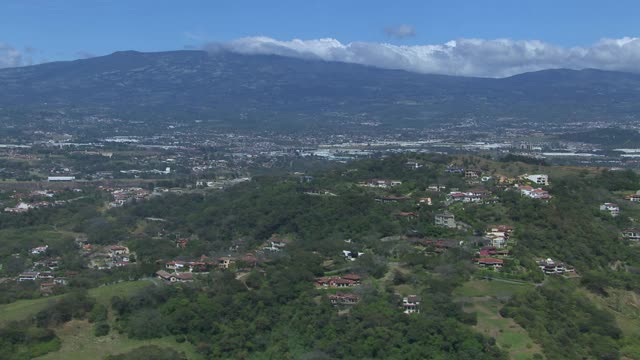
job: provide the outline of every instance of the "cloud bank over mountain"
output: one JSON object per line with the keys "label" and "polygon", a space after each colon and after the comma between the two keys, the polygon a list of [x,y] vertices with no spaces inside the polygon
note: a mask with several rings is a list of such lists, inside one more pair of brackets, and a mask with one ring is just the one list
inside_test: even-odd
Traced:
{"label": "cloud bank over mountain", "polygon": [[557,68],[579,69],[590,68],[635,72],[640,72],[640,37],[626,37],[618,39],[603,39],[589,46],[579,47],[561,47],[538,40],[484,39],[457,39],[442,44],[412,45],[397,45],[386,43],[375,43],[361,42],[343,43],[333,38],[282,41],[267,37],[258,36],[237,39],[229,42],[205,44],[204,48],[210,51],[227,50],[243,54],[268,54],[354,63],[392,69],[399,69],[421,73],[489,77],[504,77],[526,72]]}
{"label": "cloud bank over mountain", "polygon": [[0,68],[20,66],[25,65],[24,57],[21,51],[6,43],[0,42]]}

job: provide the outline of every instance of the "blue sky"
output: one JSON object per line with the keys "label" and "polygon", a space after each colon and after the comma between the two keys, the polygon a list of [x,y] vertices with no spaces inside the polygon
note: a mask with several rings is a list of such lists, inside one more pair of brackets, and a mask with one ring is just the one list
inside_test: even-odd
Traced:
{"label": "blue sky", "polygon": [[[269,1],[265,0],[212,0],[208,1],[170,0],[1,0],[0,5],[0,45],[20,53],[22,63],[72,59],[86,54],[103,55],[119,50],[157,51],[199,47],[208,42],[225,42],[244,37],[263,36],[279,40],[332,38],[343,44],[358,42],[406,45],[442,44],[450,40],[475,38],[487,39],[539,40],[559,47],[590,46],[603,38],[635,37],[640,34],[640,1],[546,0],[533,1],[505,0],[392,1],[328,0]],[[388,30],[402,25],[412,30],[412,36],[398,37],[390,36]]]}
{"label": "blue sky", "polygon": [[[204,41],[223,41],[246,36],[262,35],[284,40],[295,38],[308,39],[330,37],[345,42],[359,41],[376,42],[388,41],[407,44],[440,43],[459,38],[485,38],[535,39],[566,46],[587,45],[605,37],[615,38],[637,35],[640,31],[640,1],[561,1],[490,1],[424,1],[298,0],[294,1],[240,0],[179,1],[171,0],[81,0],[2,0],[0,7],[0,40],[17,48],[32,47],[43,51],[50,57],[72,57],[79,51],[102,54],[125,49],[148,51],[179,49],[187,45],[199,45]],[[390,39],[384,32],[385,27],[407,24],[415,27],[417,36],[407,39]]]}

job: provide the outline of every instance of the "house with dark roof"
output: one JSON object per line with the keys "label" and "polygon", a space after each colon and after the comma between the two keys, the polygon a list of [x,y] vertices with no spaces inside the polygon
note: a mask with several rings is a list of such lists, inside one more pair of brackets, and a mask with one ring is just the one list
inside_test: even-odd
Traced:
{"label": "house with dark roof", "polygon": [[406,314],[419,313],[420,311],[419,307],[420,303],[420,297],[416,295],[410,295],[408,296],[403,298],[403,312]]}
{"label": "house with dark roof", "polygon": [[180,282],[184,283],[185,282],[192,282],[193,280],[193,274],[191,273],[170,273],[166,271],[162,270],[160,270],[156,272],[156,277],[157,277],[162,280],[172,283]]}
{"label": "house with dark roof", "polygon": [[337,276],[339,277],[320,277],[315,280],[316,285],[320,288],[344,288],[353,287],[359,285],[360,281],[356,280],[348,279]]}
{"label": "house with dark roof", "polygon": [[19,275],[17,280],[18,282],[29,281],[33,281],[38,280],[39,276],[39,272],[24,272]]}
{"label": "house with dark roof", "polygon": [[358,303],[359,301],[359,296],[355,294],[349,293],[338,293],[330,295],[329,296],[329,300],[331,304],[335,306],[340,305],[354,305]]}
{"label": "house with dark roof", "polygon": [[609,212],[612,217],[617,217],[620,213],[620,209],[618,205],[613,203],[602,203],[604,204],[600,205],[600,210]]}
{"label": "house with dark roof", "polygon": [[440,226],[450,228],[456,228],[457,226],[454,215],[448,212],[443,212],[445,213],[436,214],[434,220],[436,226]]}
{"label": "house with dark roof", "polygon": [[504,264],[504,260],[495,258],[487,257],[482,257],[484,258],[480,258],[474,259],[474,262],[480,266],[483,267],[493,268],[495,270],[499,269],[500,267],[501,269]]}
{"label": "house with dark roof", "polygon": [[636,242],[640,242],[640,228],[630,228],[622,230],[622,235],[625,239]]}

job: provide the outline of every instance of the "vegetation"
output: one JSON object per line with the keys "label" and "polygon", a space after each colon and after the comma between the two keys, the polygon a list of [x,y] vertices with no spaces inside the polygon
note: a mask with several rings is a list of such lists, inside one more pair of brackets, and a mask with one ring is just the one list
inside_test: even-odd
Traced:
{"label": "vegetation", "polygon": [[547,285],[525,293],[514,296],[501,311],[502,316],[513,317],[534,339],[542,344],[546,358],[551,359],[584,358],[607,359],[616,359],[620,358],[618,340],[622,337],[622,333],[611,314],[598,308],[594,304],[577,292],[574,286],[566,281],[550,281]]}
{"label": "vegetation", "polygon": [[[640,189],[640,176],[629,171],[582,171],[466,157],[412,154],[339,165],[314,174],[309,180],[296,175],[269,175],[217,192],[192,191],[183,195],[169,194],[115,209],[102,208],[103,199],[98,193],[70,208],[49,208],[0,218],[0,245],[5,275],[14,276],[39,258],[29,253],[30,247],[48,243],[50,255],[62,258],[61,271],[76,273],[60,295],[41,297],[38,285],[9,282],[1,285],[0,330],[8,337],[0,345],[17,359],[48,353],[47,358],[109,356],[113,359],[146,358],[302,358],[503,359],[570,358],[617,359],[632,356],[638,336],[634,331],[633,306],[617,303],[622,294],[640,294],[640,248],[620,238],[620,229],[636,226],[640,213],[637,204],[621,203],[623,216],[615,218],[599,210],[599,205]],[[209,259],[230,255],[237,260],[228,270],[211,269],[205,274],[196,275],[194,283],[166,285],[160,281],[134,280],[150,277],[170,259],[198,260],[204,255]],[[74,244],[76,236],[85,236],[92,245],[126,244],[135,254],[136,262],[119,269],[89,270]],[[497,180],[501,174],[521,169],[553,173],[549,201],[528,198]],[[489,225],[513,226],[502,269],[479,268],[471,262],[486,240],[481,237]],[[317,289],[313,281],[320,276],[338,276],[353,272],[363,278],[360,286],[344,289]],[[492,195],[486,203],[453,203],[445,194],[451,189],[466,190],[480,186]],[[576,268],[571,278],[543,274],[535,260],[551,258]],[[493,177],[481,183],[465,180],[461,174],[445,172],[449,165],[480,169]],[[444,210],[454,214],[461,227],[453,229],[436,226],[432,218]],[[343,290],[359,297],[356,305],[331,305],[329,296]],[[407,294],[421,297],[420,313],[403,314],[402,301]],[[401,184],[385,188],[363,186],[364,182],[374,178],[399,180]],[[287,239],[287,246],[279,252],[265,249],[271,238]],[[105,344],[126,344],[116,352],[103,352]],[[86,351],[70,346],[74,341],[90,343]],[[343,250],[359,254],[353,261],[345,259]],[[408,168],[408,160],[421,162],[422,167]],[[257,259],[255,264],[242,258],[248,252]],[[71,335],[65,333],[67,326],[82,329]],[[188,239],[186,247],[176,246],[176,239]],[[446,191],[429,190],[432,185],[446,186]],[[429,197],[431,206],[417,201]]]}

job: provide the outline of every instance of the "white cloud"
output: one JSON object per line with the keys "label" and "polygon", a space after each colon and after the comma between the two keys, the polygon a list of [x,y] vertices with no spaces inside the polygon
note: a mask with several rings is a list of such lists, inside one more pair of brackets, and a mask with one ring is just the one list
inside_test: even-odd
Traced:
{"label": "white cloud", "polygon": [[405,46],[382,43],[355,42],[344,44],[335,39],[329,38],[310,40],[295,39],[290,41],[282,41],[266,37],[247,37],[223,43],[205,45],[205,49],[212,50],[224,49],[243,54],[269,54],[354,63],[392,69],[400,69],[423,73],[491,77],[502,77],[532,71],[555,68],[565,68],[576,69],[591,68],[635,72],[640,72],[640,38],[628,37],[617,39],[604,39],[585,47],[562,47],[536,40],[486,39],[460,39],[441,44]]}
{"label": "white cloud", "polygon": [[412,37],[416,35],[415,29],[412,25],[402,24],[398,26],[394,26],[385,28],[385,33],[389,36],[401,39],[409,37]]}
{"label": "white cloud", "polygon": [[2,42],[0,42],[0,68],[11,67],[19,66],[27,64],[23,55],[23,53],[10,45]]}

